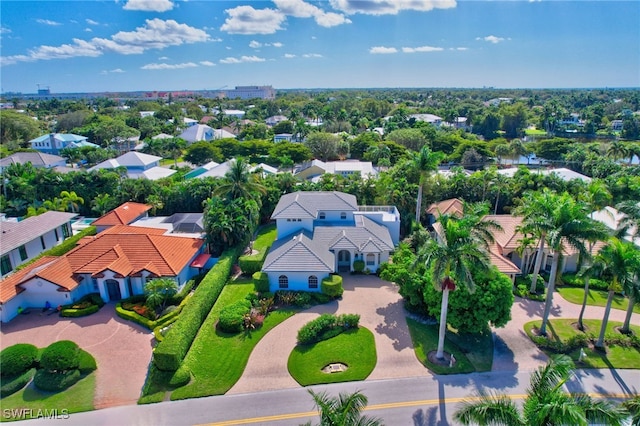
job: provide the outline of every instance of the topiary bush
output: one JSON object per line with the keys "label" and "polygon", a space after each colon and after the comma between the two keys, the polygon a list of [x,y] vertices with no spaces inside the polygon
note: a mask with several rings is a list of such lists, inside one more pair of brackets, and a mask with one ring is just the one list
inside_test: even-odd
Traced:
{"label": "topiary bush", "polygon": [[354,272],[358,273],[362,273],[365,267],[365,263],[364,261],[359,259],[360,260],[354,260],[353,265]]}
{"label": "topiary bush", "polygon": [[254,283],[256,292],[262,293],[269,292],[270,288],[269,287],[269,281],[268,276],[265,272],[257,271],[252,276]]}
{"label": "topiary bush", "polygon": [[219,330],[228,333],[236,333],[242,331],[244,328],[244,319],[246,314],[250,313],[251,307],[251,303],[245,299],[225,307],[221,310],[217,326]]}
{"label": "topiary bush", "polygon": [[78,369],[74,369],[66,371],[54,372],[43,369],[39,369],[35,374],[34,379],[34,385],[41,390],[56,392],[66,389],[76,383],[81,378],[81,374]]}
{"label": "topiary bush", "polygon": [[38,358],[38,348],[31,344],[20,343],[8,347],[0,352],[0,374],[3,376],[13,376],[20,375],[36,365]]}
{"label": "topiary bush", "polygon": [[97,364],[95,358],[91,354],[84,350],[80,349],[78,353],[79,356],[78,369],[82,375],[86,375],[97,369]]}
{"label": "topiary bush", "polygon": [[98,312],[101,307],[95,304],[90,304],[88,307],[76,309],[72,308],[64,308],[60,310],[60,316],[65,317],[80,317],[89,315]]}
{"label": "topiary bush", "polygon": [[0,379],[0,399],[13,394],[26,386],[35,374],[36,370],[35,368],[31,368],[19,375],[15,376],[5,376],[3,375]]}
{"label": "topiary bush", "polygon": [[186,385],[190,382],[191,378],[191,373],[188,367],[182,365],[173,375],[169,381],[169,386],[175,388],[181,387]]}
{"label": "topiary bush", "polygon": [[338,298],[342,296],[343,292],[342,277],[338,275],[331,275],[328,277],[323,279],[321,283],[321,292],[333,298]]}
{"label": "topiary bush", "polygon": [[76,369],[79,367],[80,359],[79,353],[80,349],[76,343],[66,340],[55,342],[43,350],[40,361],[40,365],[43,370],[54,372],[62,372]]}
{"label": "topiary bush", "polygon": [[358,327],[360,316],[357,314],[345,314],[336,316],[331,314],[324,314],[306,324],[298,331],[297,338],[299,344],[311,344],[334,337],[349,329]]}

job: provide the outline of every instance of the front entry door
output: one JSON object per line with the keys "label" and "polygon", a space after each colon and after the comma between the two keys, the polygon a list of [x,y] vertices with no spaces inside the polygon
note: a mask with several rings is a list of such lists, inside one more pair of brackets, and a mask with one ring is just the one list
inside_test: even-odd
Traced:
{"label": "front entry door", "polygon": [[120,286],[118,281],[109,279],[110,280],[106,280],[107,289],[110,301],[116,301],[122,299],[121,295]]}
{"label": "front entry door", "polygon": [[350,269],[351,263],[351,255],[349,251],[345,250],[340,250],[338,253],[338,271],[341,272],[349,272],[351,268]]}

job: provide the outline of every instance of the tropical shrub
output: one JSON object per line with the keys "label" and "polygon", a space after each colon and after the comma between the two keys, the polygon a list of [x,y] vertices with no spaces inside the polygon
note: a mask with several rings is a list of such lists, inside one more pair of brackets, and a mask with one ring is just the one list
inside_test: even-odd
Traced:
{"label": "tropical shrub", "polygon": [[38,360],[38,348],[31,344],[20,343],[8,347],[0,352],[0,372],[2,376],[13,376],[20,375],[35,366]]}
{"label": "tropical shrub", "polygon": [[82,375],[88,374],[97,369],[97,364],[95,358],[88,352],[81,349],[79,351],[79,358],[78,369]]}
{"label": "tropical shrub", "polygon": [[105,303],[99,293],[91,293],[84,296],[77,301],[73,303],[61,306],[60,311],[60,315],[63,317],[80,317],[92,314],[96,312],[103,307]]}
{"label": "tropical shrub", "polygon": [[80,317],[89,315],[95,313],[99,311],[100,307],[97,305],[90,304],[89,306],[83,308],[73,309],[75,308],[60,309],[60,316],[65,317]]}
{"label": "tropical shrub", "polygon": [[251,309],[251,305],[249,301],[245,300],[242,300],[225,307],[221,310],[217,326],[219,330],[229,333],[234,333],[242,331],[244,329],[245,315],[249,314]]}
{"label": "tropical shrub", "polygon": [[52,372],[63,372],[76,369],[79,367],[80,357],[79,353],[80,349],[76,343],[68,340],[61,340],[53,343],[43,350],[40,361],[40,367],[44,370]]}
{"label": "tropical shrub", "polygon": [[11,395],[16,392],[25,387],[33,377],[36,371],[36,368],[30,368],[21,374],[16,376],[5,376],[3,375],[0,379],[0,398],[3,398],[7,396]]}
{"label": "tropical shrub", "polygon": [[331,275],[323,279],[321,283],[321,292],[333,298],[338,298],[342,296],[343,292],[342,281],[342,277],[338,275]]}
{"label": "tropical shrub", "polygon": [[359,260],[354,260],[353,264],[353,268],[356,273],[362,273],[365,267],[365,263],[363,260],[357,259]]}
{"label": "tropical shrub", "polygon": [[268,275],[263,272],[260,271],[253,273],[252,277],[255,285],[255,290],[260,293],[269,292],[269,284]]}
{"label": "tropical shrub", "polygon": [[54,372],[40,368],[35,374],[34,379],[34,385],[41,390],[56,392],[66,389],[76,383],[81,378],[81,374],[78,369],[74,369],[58,372]]}
{"label": "tropical shrub", "polygon": [[297,339],[299,344],[310,344],[325,340],[336,336],[349,329],[358,327],[360,316],[357,314],[343,314],[338,316],[330,314],[323,314],[317,318],[304,325],[298,332]]}

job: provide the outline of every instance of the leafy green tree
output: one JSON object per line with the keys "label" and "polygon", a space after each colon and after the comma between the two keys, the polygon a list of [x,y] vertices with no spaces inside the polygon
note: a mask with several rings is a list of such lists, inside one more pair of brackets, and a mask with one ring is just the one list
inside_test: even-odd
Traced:
{"label": "leafy green tree", "polygon": [[422,131],[418,129],[413,129],[407,128],[405,129],[398,129],[391,132],[386,136],[386,140],[395,142],[411,150],[416,151],[420,151],[422,147],[426,145],[427,141]]}
{"label": "leafy green tree", "polygon": [[224,182],[213,191],[213,195],[225,198],[229,200],[234,200],[239,198],[259,200],[259,194],[264,194],[266,191],[265,186],[257,182],[258,175],[249,172],[249,165],[244,159],[240,158],[232,162],[229,169],[226,173],[224,178]]}
{"label": "leafy green tree", "polygon": [[113,208],[115,207],[115,201],[111,195],[103,193],[104,194],[99,194],[93,199],[91,203],[93,211],[97,213],[100,217],[105,214]]}
{"label": "leafy green tree", "polygon": [[498,162],[501,166],[502,162],[502,158],[508,157],[512,155],[513,151],[509,145],[505,143],[503,143],[495,146],[494,151],[498,159]]}
{"label": "leafy green tree", "polygon": [[79,211],[79,205],[84,204],[84,199],[77,195],[75,191],[69,191],[63,190],[60,194],[62,204],[68,209],[72,212],[75,213]]}
{"label": "leafy green tree", "polygon": [[564,354],[552,358],[545,366],[541,367],[532,374],[529,387],[521,411],[512,399],[508,395],[492,394],[481,391],[471,399],[464,401],[454,414],[454,420],[464,425],[499,425],[512,426],[516,425],[531,426],[541,426],[567,424],[586,426],[590,424],[622,425],[626,415],[624,410],[608,401],[596,401],[587,395],[581,394],[565,393],[563,387],[571,376],[574,365],[570,358]]}
{"label": "leafy green tree", "polygon": [[295,164],[310,160],[312,158],[312,154],[309,148],[303,144],[286,142],[282,142],[273,145],[269,151],[269,156],[272,158],[282,158],[286,156],[291,159]]}
{"label": "leafy green tree", "polygon": [[28,142],[33,139],[41,135],[41,131],[38,122],[26,114],[22,114],[11,110],[2,110],[0,113],[0,120],[3,124],[0,127],[0,143],[5,146],[8,144],[14,148],[21,147],[25,148],[29,146]]}
{"label": "leafy green tree", "polygon": [[146,305],[158,313],[163,311],[168,300],[177,294],[178,290],[177,282],[173,279],[169,278],[158,278],[152,280],[145,284],[144,291],[146,298]]}
{"label": "leafy green tree", "polygon": [[332,134],[323,132],[314,132],[307,137],[305,144],[310,150],[313,156],[323,161],[327,161],[337,156],[337,150],[340,139],[336,136]]}
{"label": "leafy green tree", "polygon": [[[326,392],[316,393],[312,390],[308,390],[314,401],[315,405],[319,412],[320,416],[320,426],[379,426],[384,425],[380,419],[360,415],[365,408],[368,402],[367,397],[359,391],[352,393],[340,393],[338,397],[330,396]],[[311,425],[310,421],[307,425]]]}
{"label": "leafy green tree", "polygon": [[640,426],[640,396],[637,395],[632,398],[626,401],[622,404],[625,409],[631,414],[631,426]]}
{"label": "leafy green tree", "polygon": [[201,142],[196,142],[188,147],[184,156],[184,160],[195,165],[202,165],[212,161],[221,162],[225,160],[220,149],[210,143],[210,142],[203,141]]}

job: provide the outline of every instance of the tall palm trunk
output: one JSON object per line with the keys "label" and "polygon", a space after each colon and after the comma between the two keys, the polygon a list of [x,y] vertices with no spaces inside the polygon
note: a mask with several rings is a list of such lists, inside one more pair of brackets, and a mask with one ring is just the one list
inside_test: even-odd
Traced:
{"label": "tall palm trunk", "polygon": [[439,360],[444,358],[444,345],[447,326],[447,314],[448,306],[449,288],[444,288],[443,293],[441,307],[441,311],[439,331],[439,335],[437,351],[436,356]]}
{"label": "tall palm trunk", "polygon": [[621,330],[622,333],[626,334],[630,333],[630,322],[636,300],[634,295],[629,295],[629,303],[624,322],[623,326]]}
{"label": "tall palm trunk", "polygon": [[614,287],[612,286],[608,293],[607,302],[599,336],[597,341],[595,345],[598,348],[604,348],[604,339],[612,303],[615,292],[613,289]]}
{"label": "tall palm trunk", "polygon": [[578,329],[584,331],[583,318],[586,309],[587,299],[588,301],[589,288],[589,284],[590,278],[586,275],[584,281],[585,283],[583,300],[578,320]]}
{"label": "tall palm trunk", "polygon": [[417,198],[416,209],[415,216],[416,224],[420,224],[421,211],[422,197],[422,190],[423,192],[422,185],[422,180],[421,178],[419,185],[418,193]]}
{"label": "tall palm trunk", "polygon": [[560,256],[559,252],[556,250],[554,253],[550,276],[548,285],[547,289],[547,293],[540,332],[541,335],[546,336],[546,329],[549,317],[552,304],[553,295]]}
{"label": "tall palm trunk", "polygon": [[537,252],[536,259],[532,276],[532,280],[530,290],[531,295],[536,293],[537,280],[539,273],[540,269],[544,252],[545,239],[546,235],[542,234],[540,237],[539,247]]}

